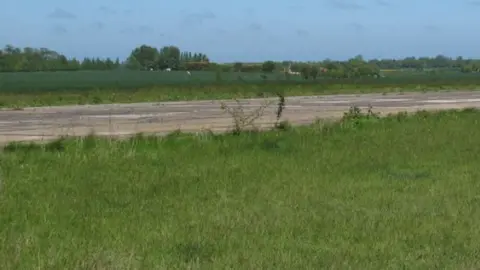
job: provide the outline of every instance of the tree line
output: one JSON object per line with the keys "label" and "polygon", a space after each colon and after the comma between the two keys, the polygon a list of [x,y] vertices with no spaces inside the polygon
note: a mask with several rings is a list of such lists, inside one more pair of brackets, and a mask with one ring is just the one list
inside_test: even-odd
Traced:
{"label": "tree line", "polygon": [[126,67],[135,70],[206,70],[211,68],[212,64],[207,56],[202,53],[194,53],[185,51],[181,51],[177,46],[165,46],[159,49],[146,45],[142,45],[132,50],[126,61]]}
{"label": "tree line", "polygon": [[480,59],[451,58],[441,55],[434,57],[409,57],[402,59],[379,59],[365,60],[360,55],[345,61],[335,61],[327,59],[322,61],[312,62],[304,62],[284,61],[280,62],[268,61],[261,63],[244,63],[240,62],[221,64],[212,62],[206,54],[199,52],[195,53],[181,50],[175,46],[166,46],[159,48],[147,45],[142,45],[133,49],[124,62],[119,59],[86,58],[82,59],[70,58],[56,51],[45,48],[20,48],[8,45],[0,50],[0,72],[66,71],[87,70],[108,70],[123,69],[153,71],[180,70],[199,71],[234,72],[261,72],[265,73],[284,72],[286,76],[299,75],[308,78],[314,78],[318,76],[340,77],[379,76],[381,70],[397,70],[402,69],[424,71],[441,69],[462,71],[466,73],[475,72],[480,72]]}
{"label": "tree line", "polygon": [[64,55],[53,50],[45,48],[39,48],[39,49],[28,47],[21,49],[8,44],[4,49],[0,50],[0,72],[24,72],[47,71],[64,71],[87,70],[110,70],[115,69],[121,66],[120,60],[118,58],[114,60],[108,58],[104,59],[96,58],[85,58],[82,60],[78,60],[75,58],[68,58]]}

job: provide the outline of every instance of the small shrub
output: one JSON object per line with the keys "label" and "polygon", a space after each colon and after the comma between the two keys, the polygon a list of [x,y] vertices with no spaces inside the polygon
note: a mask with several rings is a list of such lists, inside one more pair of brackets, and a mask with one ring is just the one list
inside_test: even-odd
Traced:
{"label": "small shrub", "polygon": [[348,124],[354,126],[358,126],[362,123],[367,121],[376,120],[380,117],[378,113],[373,112],[372,106],[369,106],[366,113],[362,111],[359,107],[355,106],[353,106],[346,112],[345,112],[342,118],[341,122],[345,124]]}
{"label": "small shrub", "polygon": [[[225,103],[221,102],[221,109],[230,114],[233,120],[234,124],[233,134],[237,135],[245,131],[246,129],[251,128],[255,130],[256,128],[254,124],[255,121],[263,116],[265,109],[273,102],[266,101],[251,113],[246,113],[245,109],[239,100],[235,99],[236,105],[235,107],[230,107]],[[275,128],[278,125],[284,109],[285,107],[285,98],[281,93],[277,93],[278,98],[279,96],[279,101],[277,105]]]}
{"label": "small shrub", "polygon": [[101,104],[102,102],[102,100],[99,96],[95,95],[92,100],[92,103],[95,104]]}
{"label": "small shrub", "polygon": [[230,114],[232,118],[234,123],[234,127],[232,133],[237,135],[244,131],[250,127],[255,129],[254,122],[256,120],[263,116],[265,109],[269,106],[269,102],[265,102],[252,112],[247,114],[245,110],[239,99],[235,99],[236,104],[233,108],[222,102],[221,109]]}
{"label": "small shrub", "polygon": [[277,93],[278,98],[279,96],[279,101],[277,105],[276,117],[276,121],[275,125],[278,129],[279,122],[284,110],[285,106],[285,98],[281,93]]}

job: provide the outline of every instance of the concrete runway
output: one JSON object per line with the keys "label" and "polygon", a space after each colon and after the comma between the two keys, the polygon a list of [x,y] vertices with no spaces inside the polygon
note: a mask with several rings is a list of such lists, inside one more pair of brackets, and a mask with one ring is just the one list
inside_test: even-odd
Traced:
{"label": "concrete runway", "polygon": [[[146,103],[101,105],[69,106],[26,108],[22,110],[0,110],[0,144],[15,141],[48,140],[64,135],[77,136],[83,136],[93,132],[98,135],[122,136],[141,132],[162,134],[177,130],[192,132],[207,129],[214,131],[224,131],[232,128],[232,118],[221,109],[221,101],[193,101],[187,102]],[[374,111],[382,115],[404,111],[411,112],[419,110],[434,110],[455,108],[480,107],[480,92],[460,91],[447,91],[443,92],[392,94],[339,95],[298,97],[288,97],[282,119],[287,120],[294,124],[300,124],[312,122],[317,119],[328,119],[341,117],[351,106],[365,108],[371,105]],[[275,120],[275,114],[277,99],[270,99],[273,103],[265,111],[264,116],[255,122],[257,127],[266,127],[271,126]],[[262,99],[241,100],[246,111],[252,111],[266,101]],[[228,100],[227,104],[235,106],[235,102]]]}

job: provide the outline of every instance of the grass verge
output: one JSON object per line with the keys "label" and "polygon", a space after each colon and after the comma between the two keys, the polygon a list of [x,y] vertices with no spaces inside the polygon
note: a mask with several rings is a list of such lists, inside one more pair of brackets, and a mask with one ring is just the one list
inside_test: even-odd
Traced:
{"label": "grass verge", "polygon": [[122,141],[94,138],[60,140],[43,146],[11,144],[0,155],[1,176],[0,205],[0,268],[5,269],[324,269],[475,269],[479,267],[480,240],[479,183],[480,146],[479,111],[473,110],[433,113],[420,112],[413,116],[400,115],[384,118],[364,117],[352,111],[338,124],[323,124],[265,132],[222,135],[205,134],[193,136],[176,133],[164,138],[137,137]]}
{"label": "grass verge", "polygon": [[405,92],[420,92],[446,90],[479,90],[479,85],[461,84],[394,84],[319,84],[309,83],[298,84],[286,83],[265,83],[261,84],[201,85],[171,85],[141,88],[135,90],[115,89],[78,90],[32,91],[0,91],[0,108],[9,108],[20,109],[26,107],[33,107],[63,105],[104,104],[115,103],[154,102],[192,100],[200,100],[244,98],[274,97],[279,92],[286,96],[298,96],[340,94],[382,93]]}

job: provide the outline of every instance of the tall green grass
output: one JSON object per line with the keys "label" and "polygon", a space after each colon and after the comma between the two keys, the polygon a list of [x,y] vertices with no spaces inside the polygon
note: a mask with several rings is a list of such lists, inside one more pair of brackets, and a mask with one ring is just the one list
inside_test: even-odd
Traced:
{"label": "tall green grass", "polygon": [[8,145],[0,155],[1,180],[0,201],[0,268],[5,269],[359,269],[476,269],[480,267],[480,202],[478,192],[480,188],[480,146],[479,111],[467,110],[461,112],[420,113],[412,117],[401,115],[383,119],[358,117],[355,113],[339,124],[316,124],[312,126],[261,133],[242,133],[238,135],[191,135],[173,134],[164,138],[137,137],[122,141],[93,138],[59,141],[43,146]]}

